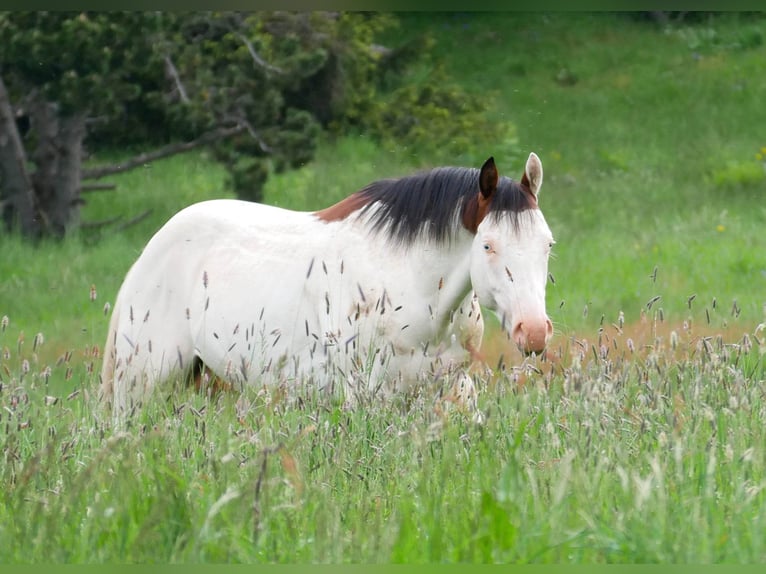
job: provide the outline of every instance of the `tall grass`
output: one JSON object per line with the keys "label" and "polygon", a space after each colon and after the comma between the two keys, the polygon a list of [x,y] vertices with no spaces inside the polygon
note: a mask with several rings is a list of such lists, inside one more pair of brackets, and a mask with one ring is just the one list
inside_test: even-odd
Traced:
{"label": "tall grass", "polygon": [[[518,179],[529,151],[540,154],[546,171],[540,204],[557,239],[547,306],[557,331],[545,359],[524,359],[498,336],[491,318],[486,349],[493,374],[475,372],[483,421],[445,401],[438,386],[363,409],[346,410],[341,401],[305,389],[288,399],[276,389],[207,396],[169,382],[124,430],[113,428],[111,417],[94,399],[108,318],[104,311],[147,239],[168,217],[192,201],[227,195],[224,174],[202,154],[173,158],[151,168],[114,177],[119,191],[89,196],[84,216],[92,221],[123,214],[126,220],[151,207],[149,217],[125,229],[88,230],[68,241],[34,248],[14,237],[0,236],[0,562],[502,562],[539,563],[764,562],[766,370],[766,251],[762,121],[764,19],[726,15],[665,29],[613,14],[415,14],[404,15],[399,39],[429,29],[447,70],[478,97],[491,99],[493,116],[514,126],[520,145],[504,158],[476,133],[475,157],[494,155],[502,172]],[[268,180],[266,201],[293,209],[318,209],[375,179],[458,160],[378,144],[358,133],[322,143],[316,162]],[[429,81],[427,65],[409,80]]]}
{"label": "tall grass", "polygon": [[763,418],[766,414],[763,355],[754,335],[737,345],[680,334],[638,349],[617,331],[600,334],[603,346],[575,344],[559,363],[529,363],[488,379],[480,376],[483,424],[441,399],[436,387],[368,409],[345,410],[341,402],[306,389],[287,399],[276,390],[210,397],[166,385],[127,427],[118,433],[86,384],[67,396],[50,391],[70,367],[63,363],[44,373],[7,368],[9,363],[0,359],[0,369],[11,373],[0,394],[3,454],[0,517],[0,561],[135,562],[521,562],[525,563],[690,562],[760,562],[765,559],[766,491]]}

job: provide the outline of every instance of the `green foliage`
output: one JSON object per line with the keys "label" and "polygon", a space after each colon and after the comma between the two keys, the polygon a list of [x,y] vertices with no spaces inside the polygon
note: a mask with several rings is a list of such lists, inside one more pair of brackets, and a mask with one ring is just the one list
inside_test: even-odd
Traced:
{"label": "green foliage", "polygon": [[689,49],[696,52],[707,53],[735,50],[747,50],[756,49],[763,44],[764,35],[763,31],[759,26],[746,24],[733,33],[722,35],[720,31],[714,27],[680,27],[672,31],[686,43]]}
{"label": "green foliage", "polygon": [[9,48],[0,54],[0,66],[22,113],[33,100],[55,103],[61,115],[83,113],[100,118],[90,143],[96,146],[157,144],[179,139],[192,139],[219,126],[244,125],[247,129],[242,137],[216,144],[216,157],[230,169],[230,182],[237,194],[257,200],[268,173],[293,168],[309,161],[315,152],[321,124],[344,121],[366,105],[374,93],[377,56],[371,48],[374,36],[394,20],[391,16],[371,14],[343,14],[324,12],[169,12],[131,13],[14,12],[0,14],[0,43]]}
{"label": "green foliage", "polygon": [[477,139],[493,142],[493,152],[500,157],[516,156],[517,142],[514,126],[508,122],[492,121],[487,114],[488,104],[466,91],[457,81],[450,79],[442,67],[438,66],[417,82],[405,83],[380,99],[364,120],[363,125],[374,137],[378,137],[387,146],[403,145],[419,155],[426,155],[446,163],[474,165],[483,160],[466,152],[474,146]]}
{"label": "green foliage", "polygon": [[729,187],[742,187],[762,185],[766,178],[766,164],[761,160],[738,161],[732,160],[725,163],[722,167],[712,170],[709,177],[713,185],[726,188]]}
{"label": "green foliage", "polygon": [[59,103],[63,116],[84,109],[95,116],[115,114],[121,106],[140,98],[142,90],[139,74],[160,64],[160,56],[151,46],[163,32],[164,16],[153,12],[80,13],[66,12],[5,12],[0,15],[0,44],[3,48],[0,58],[0,66],[17,100],[23,101],[35,90],[46,100]]}
{"label": "green foliage", "polygon": [[465,154],[477,134],[497,142],[497,153],[511,153],[516,144],[513,125],[487,118],[487,101],[468,94],[457,81],[450,80],[431,53],[434,43],[427,33],[389,49],[375,43],[383,33],[396,28],[397,19],[391,14],[306,12],[78,13],[18,13],[0,16],[0,40],[13,48],[3,53],[1,63],[8,70],[19,102],[37,90],[45,100],[58,103],[63,114],[80,111],[102,118],[89,140],[93,146],[157,144],[176,139],[192,139],[218,126],[242,124],[248,128],[241,136],[214,145],[214,156],[228,168],[230,185],[238,196],[260,201],[268,174],[302,166],[313,159],[322,125],[337,134],[349,129],[361,130],[387,146],[400,145],[455,163],[476,163],[477,159]]}
{"label": "green foliage", "polygon": [[367,112],[379,93],[378,79],[386,64],[376,44],[381,34],[398,26],[398,17],[392,14],[378,13],[342,12],[334,15],[333,39],[326,48],[327,58],[322,68],[286,94],[289,102],[294,106],[308,110],[325,126],[337,133],[350,125],[356,125],[359,119]]}

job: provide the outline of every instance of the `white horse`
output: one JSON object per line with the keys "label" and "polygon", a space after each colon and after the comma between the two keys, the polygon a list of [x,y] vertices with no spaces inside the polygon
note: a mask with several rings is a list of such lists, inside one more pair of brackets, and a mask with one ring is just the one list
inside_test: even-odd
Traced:
{"label": "white horse", "polygon": [[211,200],[189,206],[172,217],[151,239],[127,275],[114,304],[104,355],[101,396],[111,401],[116,417],[135,407],[159,382],[204,366],[233,387],[307,381],[322,388],[404,390],[421,380],[447,373],[479,351],[484,326],[478,303],[497,312],[508,335],[524,353],[541,353],[554,330],[545,308],[548,257],[554,240],[537,202],[544,172],[538,156],[531,153],[519,183],[499,176],[492,157],[479,169],[441,168],[401,178],[377,181],[332,206],[316,212],[300,212],[236,200]]}

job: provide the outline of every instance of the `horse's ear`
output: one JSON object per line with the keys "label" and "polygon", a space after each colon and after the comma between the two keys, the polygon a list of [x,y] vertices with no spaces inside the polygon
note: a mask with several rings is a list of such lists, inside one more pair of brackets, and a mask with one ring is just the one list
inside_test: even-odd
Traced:
{"label": "horse's ear", "polygon": [[539,193],[543,180],[543,170],[541,162],[538,156],[533,152],[531,152],[526,164],[525,171],[520,182],[524,185],[527,186],[534,196],[537,197]]}
{"label": "horse's ear", "polygon": [[484,199],[489,199],[496,190],[498,181],[498,172],[493,157],[489,157],[483,165],[480,172],[480,190]]}

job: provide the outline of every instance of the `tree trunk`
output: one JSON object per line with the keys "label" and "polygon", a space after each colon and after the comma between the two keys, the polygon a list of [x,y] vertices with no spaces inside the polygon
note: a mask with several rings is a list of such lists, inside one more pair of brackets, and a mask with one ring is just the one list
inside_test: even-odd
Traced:
{"label": "tree trunk", "polygon": [[64,232],[79,226],[80,222],[80,208],[83,202],[80,197],[81,185],[81,171],[83,151],[83,142],[86,135],[85,114],[79,114],[65,118],[61,121],[60,144],[58,159],[59,176],[56,180],[56,201],[53,212],[50,214],[51,222],[55,230],[60,229]]}
{"label": "tree trunk", "polygon": [[4,227],[9,230],[17,226],[24,235],[30,237],[36,237],[40,230],[39,221],[35,207],[35,198],[33,186],[27,167],[27,160],[24,148],[17,128],[12,106],[3,80],[0,75],[0,213]]}
{"label": "tree trunk", "polygon": [[33,128],[37,136],[37,147],[32,157],[37,169],[33,177],[34,187],[38,202],[38,206],[46,221],[48,233],[57,237],[63,237],[66,232],[79,224],[81,175],[82,145],[86,133],[84,113],[62,118],[59,117],[57,106],[48,102],[38,101],[31,107],[30,112]]}

